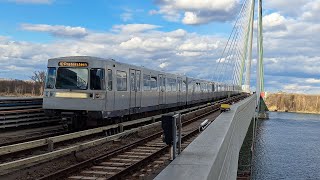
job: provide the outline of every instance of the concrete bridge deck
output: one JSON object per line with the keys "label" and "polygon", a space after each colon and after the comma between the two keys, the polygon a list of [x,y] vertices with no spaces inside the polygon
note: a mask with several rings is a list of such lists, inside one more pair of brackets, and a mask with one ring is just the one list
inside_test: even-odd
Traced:
{"label": "concrete bridge deck", "polygon": [[225,180],[237,179],[237,175],[239,152],[251,121],[254,116],[256,104],[256,96],[252,95],[244,100],[237,103],[231,106],[231,110],[223,113],[202,133],[173,161],[154,179],[159,180],[166,180],[170,179],[179,180],[193,179],[202,180],[210,179]]}

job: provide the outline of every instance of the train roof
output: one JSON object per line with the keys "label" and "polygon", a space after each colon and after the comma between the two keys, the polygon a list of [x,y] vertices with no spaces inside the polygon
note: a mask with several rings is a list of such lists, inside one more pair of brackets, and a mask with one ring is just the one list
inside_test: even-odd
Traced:
{"label": "train roof", "polygon": [[48,63],[57,63],[60,61],[80,61],[92,63],[101,62],[105,63],[106,62],[111,63],[117,65],[129,66],[133,68],[142,69],[148,71],[152,71],[160,73],[164,73],[168,75],[176,76],[181,77],[186,77],[186,75],[181,75],[170,73],[165,72],[163,71],[155,70],[141,66],[138,66],[126,63],[119,62],[113,59],[109,58],[102,58],[91,56],[68,56],[64,57],[52,58],[48,60]]}
{"label": "train roof", "polygon": [[[133,67],[146,70],[148,71],[152,71],[160,73],[164,73],[169,75],[181,77],[187,77],[186,75],[181,75],[170,73],[165,72],[163,71],[155,70],[143,67],[144,66],[138,66],[125,63],[119,62],[111,58],[103,58],[91,56],[64,56],[66,57],[62,57],[52,58],[48,60],[48,65],[53,63],[57,63],[60,61],[67,61],[65,60],[72,61],[83,61],[91,63],[95,62],[99,62],[103,63],[107,62],[112,63],[116,65],[121,65]],[[192,80],[203,82],[212,83],[212,82],[222,84],[227,84],[225,83],[217,82],[206,80],[189,77],[188,77],[191,81]]]}

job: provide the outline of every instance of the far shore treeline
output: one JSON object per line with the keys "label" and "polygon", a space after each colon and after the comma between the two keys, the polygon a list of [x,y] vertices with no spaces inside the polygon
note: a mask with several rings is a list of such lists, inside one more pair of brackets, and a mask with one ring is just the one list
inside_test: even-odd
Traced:
{"label": "far shore treeline", "polygon": [[320,114],[320,95],[299,94],[280,92],[282,93],[268,93],[266,99],[266,106],[267,104],[269,110],[272,111],[290,112],[307,113],[311,113]]}
{"label": "far shore treeline", "polygon": [[30,80],[26,80],[8,79],[1,79],[0,77],[0,96],[42,96],[45,77],[45,71],[35,71],[31,77],[30,75]]}

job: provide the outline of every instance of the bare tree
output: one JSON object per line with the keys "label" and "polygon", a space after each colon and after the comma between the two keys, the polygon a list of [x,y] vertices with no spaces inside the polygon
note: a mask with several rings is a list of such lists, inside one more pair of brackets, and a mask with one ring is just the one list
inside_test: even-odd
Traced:
{"label": "bare tree", "polygon": [[46,75],[45,71],[34,71],[32,76],[29,78],[38,86],[40,93],[40,95],[43,95],[44,86],[45,78],[45,73]]}
{"label": "bare tree", "polygon": [[32,80],[37,83],[44,83],[45,79],[45,71],[34,71],[33,74],[34,75],[30,77],[31,79]]}

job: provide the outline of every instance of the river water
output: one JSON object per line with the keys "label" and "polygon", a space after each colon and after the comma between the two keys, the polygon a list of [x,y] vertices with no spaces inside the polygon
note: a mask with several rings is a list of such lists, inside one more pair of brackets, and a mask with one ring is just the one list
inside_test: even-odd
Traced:
{"label": "river water", "polygon": [[253,166],[253,175],[252,179],[257,180],[276,180],[280,179],[297,180],[303,180],[307,179],[314,180],[320,180],[320,115],[308,114],[289,113],[271,112],[269,120],[258,121]]}

